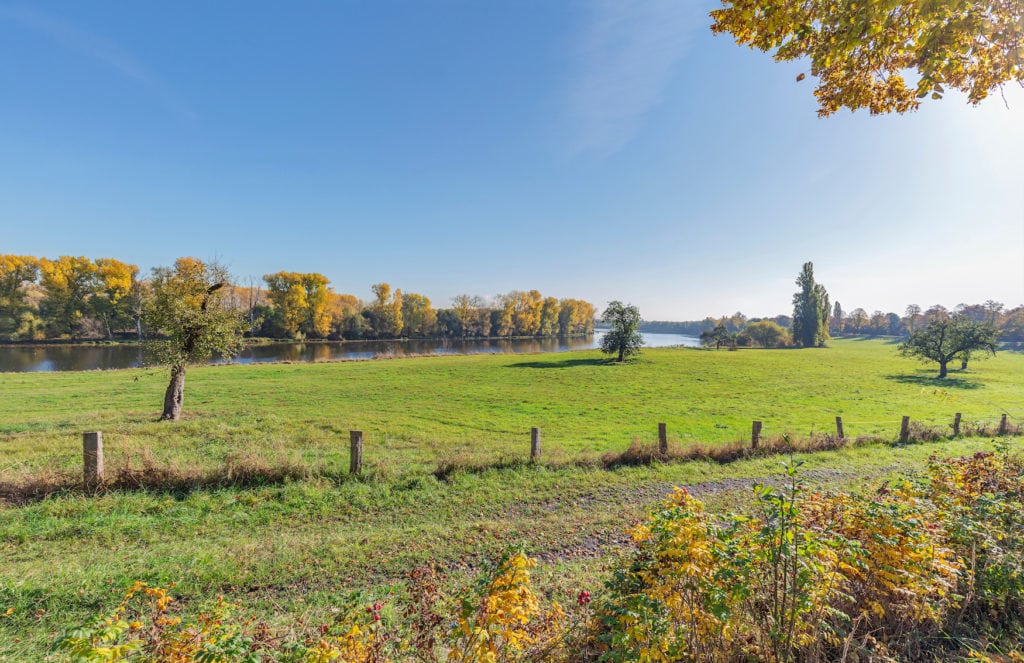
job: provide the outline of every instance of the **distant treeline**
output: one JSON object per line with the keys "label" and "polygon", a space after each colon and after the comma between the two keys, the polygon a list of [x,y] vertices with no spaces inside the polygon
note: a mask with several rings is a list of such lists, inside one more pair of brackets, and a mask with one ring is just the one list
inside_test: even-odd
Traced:
{"label": "distant treeline", "polygon": [[[593,332],[594,307],[583,300],[546,297],[536,290],[511,292],[488,299],[469,295],[454,297],[451,308],[433,308],[430,299],[417,293],[404,292],[385,283],[373,285],[374,299],[367,303],[352,295],[336,293],[325,276],[315,273],[278,272],[264,276],[261,283],[249,278],[248,284],[230,284],[223,289],[226,303],[248,319],[250,335],[280,339],[359,339],[447,337],[454,338],[579,335]],[[22,341],[60,339],[79,340],[142,337],[146,334],[144,310],[148,294],[147,281],[139,278],[139,267],[115,259],[66,256],[52,259],[0,254],[0,341]]]}
{"label": "distant treeline", "polygon": [[830,330],[833,335],[876,335],[905,336],[934,320],[947,318],[953,315],[963,315],[977,322],[991,323],[1000,333],[999,340],[1005,343],[1024,343],[1024,305],[1007,309],[1003,303],[991,300],[978,304],[960,304],[951,310],[941,305],[935,305],[925,309],[915,304],[908,305],[903,314],[875,310],[869,314],[864,308],[856,308],[846,313],[837,302],[830,321]]}
{"label": "distant treeline", "polygon": [[[730,316],[724,316],[720,318],[708,317],[698,321],[684,321],[680,322],[668,321],[642,321],[640,329],[645,332],[658,333],[668,333],[699,337],[702,333],[721,325],[731,332],[738,332],[744,329],[748,324],[762,320],[761,318],[748,318],[743,314],[738,312]],[[787,329],[791,326],[791,317],[786,314],[764,319],[772,321]]]}
{"label": "distant treeline", "polygon": [[[856,308],[847,313],[838,302],[833,306],[828,321],[830,336],[887,336],[904,337],[934,320],[956,315],[963,315],[975,321],[992,323],[1000,333],[999,341],[1010,346],[1024,346],[1024,305],[1008,309],[1000,302],[989,300],[980,304],[961,304],[950,310],[939,304],[926,309],[914,304],[907,306],[903,314],[876,310],[869,314],[864,308]],[[788,335],[793,319],[785,314],[767,318],[748,318],[741,312],[719,318],[710,317],[697,321],[643,321],[640,329],[646,332],[682,334],[701,338],[707,343],[739,346],[764,345],[759,339],[768,339],[773,347],[787,345],[791,342]],[[777,325],[785,334],[772,330],[766,323]]]}

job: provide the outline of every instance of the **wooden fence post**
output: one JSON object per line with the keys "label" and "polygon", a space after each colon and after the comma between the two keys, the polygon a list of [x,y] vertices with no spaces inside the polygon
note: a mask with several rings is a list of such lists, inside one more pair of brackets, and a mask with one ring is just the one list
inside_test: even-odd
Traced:
{"label": "wooden fence post", "polygon": [[1008,415],[1004,412],[1001,417],[998,433],[1000,435],[1006,435],[1008,430]]}
{"label": "wooden fence post", "polygon": [[95,488],[104,480],[104,461],[102,435],[101,431],[83,432],[84,483],[87,488]]}
{"label": "wooden fence post", "polygon": [[665,423],[658,423],[659,453],[664,456],[667,456],[668,451],[667,436],[667,429]]}
{"label": "wooden fence post", "polygon": [[955,415],[953,425],[953,432],[955,437],[960,436],[961,422],[962,413],[958,412]]}
{"label": "wooden fence post", "polygon": [[909,439],[909,428],[910,416],[903,416],[902,419],[899,440],[900,444],[906,444]]}
{"label": "wooden fence post", "polygon": [[350,474],[355,475],[361,474],[362,466],[362,450],[363,436],[362,431],[350,430]]}
{"label": "wooden fence post", "polygon": [[762,422],[755,420],[752,425],[752,432],[751,439],[752,449],[757,449],[759,445],[759,440],[762,427]]}
{"label": "wooden fence post", "polygon": [[532,462],[536,462],[540,460],[542,451],[541,448],[541,440],[540,429],[537,427],[531,427],[531,438],[530,459]]}
{"label": "wooden fence post", "polygon": [[837,435],[839,439],[844,439],[844,434],[842,418],[840,416],[836,416],[835,420],[836,424]]}

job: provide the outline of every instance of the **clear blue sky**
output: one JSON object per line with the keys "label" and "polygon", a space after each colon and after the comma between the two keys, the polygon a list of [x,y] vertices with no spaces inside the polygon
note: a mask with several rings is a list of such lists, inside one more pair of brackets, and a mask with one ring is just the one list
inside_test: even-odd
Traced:
{"label": "clear blue sky", "polygon": [[1014,306],[1024,301],[1024,91],[1014,87],[973,109],[955,94],[907,116],[871,117],[864,112],[817,119],[811,79],[795,82],[801,63],[781,64],[708,32],[710,0],[661,2],[189,2],[109,1],[9,4],[0,2],[0,252],[122,258],[148,269],[184,255],[221,258],[240,277],[285,270],[323,272],[338,291],[368,297],[375,281],[423,293],[442,306],[461,291],[484,295],[534,287],[549,295],[634,302],[647,319],[689,319],[741,310],[751,316],[787,312],[800,264],[813,259],[818,276],[845,308],[900,310],[908,303],[953,305],[993,298]]}

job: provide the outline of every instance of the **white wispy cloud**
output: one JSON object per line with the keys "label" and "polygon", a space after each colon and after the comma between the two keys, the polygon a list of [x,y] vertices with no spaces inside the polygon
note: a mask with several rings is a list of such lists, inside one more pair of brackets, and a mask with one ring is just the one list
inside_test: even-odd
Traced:
{"label": "white wispy cloud", "polygon": [[57,17],[30,8],[17,6],[7,7],[0,6],[0,21],[9,21],[44,35],[68,49],[87,56],[112,68],[125,77],[141,85],[158,98],[167,109],[193,120],[197,114],[163,80],[137,58],[114,43]]}
{"label": "white wispy cloud", "polygon": [[589,5],[590,15],[575,44],[575,69],[568,100],[568,116],[573,126],[572,153],[607,156],[620,150],[639,132],[645,115],[661,101],[665,90],[671,81],[675,67],[688,51],[692,33],[704,16],[692,0],[601,0]]}

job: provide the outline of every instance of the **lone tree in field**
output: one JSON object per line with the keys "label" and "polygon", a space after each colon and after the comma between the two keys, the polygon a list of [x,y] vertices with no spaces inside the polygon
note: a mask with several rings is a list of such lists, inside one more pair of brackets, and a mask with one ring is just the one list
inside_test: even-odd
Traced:
{"label": "lone tree in field", "polygon": [[[867,108],[871,114],[902,113],[917,109],[922,98],[940,99],[947,88],[959,90],[975,105],[1009,81],[1024,85],[1024,66],[1022,62],[1024,5],[1020,0],[899,0],[843,2],[832,0],[722,0],[723,8],[711,12],[713,33],[730,33],[737,43],[771,53],[776,62],[809,59],[811,75],[818,79],[814,92],[819,104],[818,116],[828,116],[843,108]],[[913,82],[909,87],[903,76],[909,71]],[[796,81],[806,78],[802,72]]]}
{"label": "lone tree in field", "polygon": [[622,304],[620,301],[612,301],[602,314],[602,320],[612,328],[606,333],[601,342],[601,351],[607,354],[617,354],[617,361],[621,362],[627,357],[639,354],[640,349],[644,342],[639,331],[640,315],[636,306]]}
{"label": "lone tree in field", "polygon": [[730,338],[730,333],[727,327],[723,323],[719,323],[712,329],[703,331],[700,335],[700,339],[703,344],[709,346],[714,345],[716,349],[720,349],[723,343],[727,343]]}
{"label": "lone tree in field", "polygon": [[242,345],[242,333],[247,327],[243,314],[225,306],[222,289],[227,283],[227,272],[216,263],[206,264],[196,258],[179,258],[173,268],[154,268],[150,284],[151,294],[145,305],[143,316],[145,325],[158,336],[147,342],[146,349],[151,362],[170,366],[171,376],[165,395],[161,420],[179,420],[182,408],[187,365],[208,361],[213,356],[230,357],[238,353]]}
{"label": "lone tree in field", "polygon": [[801,290],[793,295],[794,309],[792,327],[792,337],[794,342],[804,347],[816,347],[823,346],[830,336],[828,331],[830,311],[829,297],[823,285],[815,283],[812,262],[806,262],[795,282]]}
{"label": "lone tree in field", "polygon": [[920,358],[923,362],[939,362],[939,378],[946,378],[948,363],[958,357],[966,364],[966,358],[976,357],[978,353],[985,355],[994,355],[996,351],[998,332],[991,323],[974,321],[964,315],[955,315],[950,317],[932,320],[923,328],[911,333],[908,339],[899,346],[899,351],[903,356]]}

